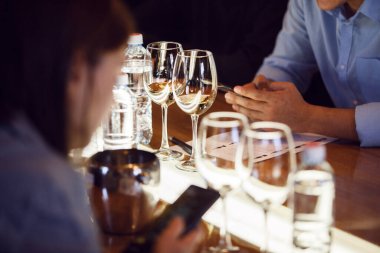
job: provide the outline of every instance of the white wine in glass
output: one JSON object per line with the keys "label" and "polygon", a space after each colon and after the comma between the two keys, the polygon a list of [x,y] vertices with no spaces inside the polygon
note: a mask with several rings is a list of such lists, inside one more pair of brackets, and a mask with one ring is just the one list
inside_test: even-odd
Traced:
{"label": "white wine in glass", "polygon": [[161,146],[156,154],[161,160],[178,159],[184,155],[181,152],[170,150],[168,141],[167,126],[167,120],[168,106],[174,103],[174,101],[171,83],[172,81],[174,62],[178,53],[183,51],[181,44],[174,42],[163,42],[158,42],[150,43],[147,47],[147,51],[150,53],[152,62],[152,74],[144,82],[146,92],[153,102],[160,105],[162,110],[162,137]]}
{"label": "white wine in glass", "polygon": [[241,139],[241,134],[248,125],[248,119],[242,114],[234,112],[214,112],[204,117],[201,122],[199,134],[198,147],[195,160],[198,170],[207,182],[208,186],[216,190],[220,193],[222,202],[222,217],[220,229],[220,239],[218,245],[209,248],[209,252],[215,252],[222,253],[239,251],[238,247],[232,245],[231,239],[228,233],[227,225],[226,198],[229,192],[237,188],[241,185],[241,178],[239,174],[236,170],[235,159],[238,145]]}
{"label": "white wine in glass", "polygon": [[[271,252],[268,245],[269,239],[268,223],[267,218],[271,207],[281,205],[286,201],[291,190],[291,180],[295,170],[296,162],[294,147],[294,143],[290,128],[284,124],[275,122],[254,122],[244,132],[241,140],[239,144],[236,159],[236,169],[239,173],[243,181],[242,186],[243,190],[257,203],[263,208],[265,219],[265,233],[264,240],[259,251],[264,253]],[[278,155],[270,159],[263,162],[263,157],[269,153],[277,153]]]}
{"label": "white wine in glass", "polygon": [[199,116],[208,110],[214,102],[217,94],[217,74],[214,60],[211,52],[204,50],[186,50],[177,54],[173,73],[172,88],[175,101],[180,109],[191,116],[193,133],[193,147],[190,159],[182,163],[176,165],[177,168],[187,171],[196,171],[194,158],[195,156],[197,145],[197,128]]}

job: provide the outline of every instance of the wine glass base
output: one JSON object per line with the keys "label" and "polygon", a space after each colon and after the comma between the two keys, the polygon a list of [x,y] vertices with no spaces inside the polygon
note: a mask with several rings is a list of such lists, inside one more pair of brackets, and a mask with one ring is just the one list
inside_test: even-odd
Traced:
{"label": "wine glass base", "polygon": [[155,153],[158,158],[162,161],[175,160],[182,160],[183,156],[184,156],[183,153],[176,151],[168,149],[160,149]]}
{"label": "wine glass base", "polygon": [[195,166],[195,162],[192,158],[191,160],[186,161],[182,163],[176,164],[176,168],[184,171],[191,172],[196,172],[197,170]]}
{"label": "wine glass base", "polygon": [[239,252],[240,250],[240,248],[236,246],[232,246],[232,245],[229,247],[223,247],[219,246],[213,247],[209,247],[207,251],[209,253],[228,253]]}

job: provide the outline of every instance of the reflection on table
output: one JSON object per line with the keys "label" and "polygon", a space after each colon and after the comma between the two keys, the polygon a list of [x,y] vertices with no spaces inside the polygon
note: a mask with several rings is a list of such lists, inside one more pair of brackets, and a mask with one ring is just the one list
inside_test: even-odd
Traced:
{"label": "reflection on table", "polygon": [[[335,171],[336,188],[335,211],[335,226],[340,230],[335,235],[335,239],[345,240],[347,236],[356,236],[351,241],[353,250],[364,242],[364,246],[367,241],[373,244],[370,248],[375,252],[380,249],[373,245],[380,246],[380,194],[380,148],[360,148],[358,144],[341,140],[327,144],[327,159],[333,167]],[[169,110],[168,127],[168,134],[182,140],[187,141],[191,140],[191,122],[189,117],[185,114],[174,104]],[[121,252],[123,248],[128,242],[129,237],[113,237],[104,234],[102,239],[104,244],[104,252]],[[153,104],[153,124],[154,134],[151,144],[152,148],[157,148],[160,146],[161,134],[161,119],[160,108]],[[218,239],[218,232],[216,227],[203,221],[203,226],[208,236],[206,244],[210,245],[215,244]],[[231,111],[230,106],[224,103],[224,94],[220,93],[217,97],[214,104],[207,113],[214,111]],[[234,242],[241,247],[241,252],[258,252],[258,247],[244,241],[234,236]],[[245,219],[257,220],[255,222],[260,223],[261,215],[252,216]],[[190,180],[194,176],[188,176]]]}

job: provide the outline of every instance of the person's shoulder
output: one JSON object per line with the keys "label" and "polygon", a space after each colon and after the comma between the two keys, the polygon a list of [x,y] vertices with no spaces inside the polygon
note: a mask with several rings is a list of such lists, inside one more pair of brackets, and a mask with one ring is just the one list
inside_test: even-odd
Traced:
{"label": "person's shoulder", "polygon": [[294,6],[298,6],[297,7],[302,9],[305,12],[319,12],[321,11],[319,7],[318,6],[317,1],[313,0],[289,0],[289,3]]}
{"label": "person's shoulder", "polygon": [[315,27],[317,25],[321,24],[326,17],[331,15],[327,15],[326,16],[327,12],[320,9],[318,5],[317,1],[311,0],[290,0],[289,3],[288,9],[288,13],[290,13],[290,16],[296,19],[300,22],[304,22],[306,24],[311,27]]}
{"label": "person's shoulder", "polygon": [[[63,252],[58,249],[67,249],[71,247],[79,249],[90,249],[81,252],[97,252],[95,229],[89,219],[90,215],[90,209],[86,202],[85,188],[79,174],[74,171],[64,157],[53,150],[34,134],[27,131],[15,133],[0,129],[0,193],[0,216],[0,238],[6,239],[7,243],[4,247],[9,249],[15,246],[22,248],[34,245],[36,249],[47,249],[51,246],[54,252]],[[29,252],[52,252],[52,250],[32,250],[28,249]]]}
{"label": "person's shoulder", "polygon": [[314,0],[289,0],[287,2],[290,7],[294,7],[295,6],[299,8],[310,10],[318,9],[318,6],[316,1]]}
{"label": "person's shoulder", "polygon": [[27,194],[38,191],[50,193],[53,189],[57,189],[60,185],[75,182],[75,174],[68,163],[65,158],[50,148],[34,130],[25,123],[18,122],[16,128],[0,129],[0,186],[3,191],[10,191],[14,194],[19,193]]}
{"label": "person's shoulder", "polygon": [[65,160],[65,159],[46,146],[36,145],[32,143],[24,143],[16,141],[8,143],[1,143],[6,146],[1,147],[0,164],[0,173],[6,173],[13,174],[17,173],[19,177],[36,175],[37,177],[44,176],[52,176],[61,171],[65,171],[70,168],[69,164]]}
{"label": "person's shoulder", "polygon": [[51,151],[38,148],[31,146],[30,147],[20,146],[16,144],[9,144],[9,151],[0,156],[0,188],[3,194],[3,199],[7,198],[9,202],[13,202],[12,199],[27,201],[48,198],[48,196],[64,196],[71,186],[75,182],[74,173],[68,164],[64,159],[55,154]]}

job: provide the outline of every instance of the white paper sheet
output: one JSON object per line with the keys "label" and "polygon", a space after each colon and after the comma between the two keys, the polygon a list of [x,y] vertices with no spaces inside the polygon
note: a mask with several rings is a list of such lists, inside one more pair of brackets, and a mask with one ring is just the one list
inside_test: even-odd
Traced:
{"label": "white paper sheet", "polygon": [[[222,158],[226,160],[233,161],[235,160],[235,151],[237,147],[237,142],[225,141],[220,141],[227,138],[223,138],[223,135],[228,135],[225,133],[213,136],[208,139],[215,139],[215,146],[213,150],[210,154],[216,157]],[[318,143],[324,145],[337,139],[329,137],[313,134],[303,133],[301,134],[293,134],[294,141],[295,145],[295,149],[296,153],[303,151],[306,145],[310,143]],[[288,152],[288,147],[286,143],[283,143],[280,149],[276,148],[272,145],[273,146],[269,145],[259,150],[255,149],[256,152],[255,157],[256,157],[255,162],[264,161],[283,154]],[[183,152],[179,146],[173,146],[172,149]],[[186,142],[190,145],[192,144],[191,140],[190,142]]]}

